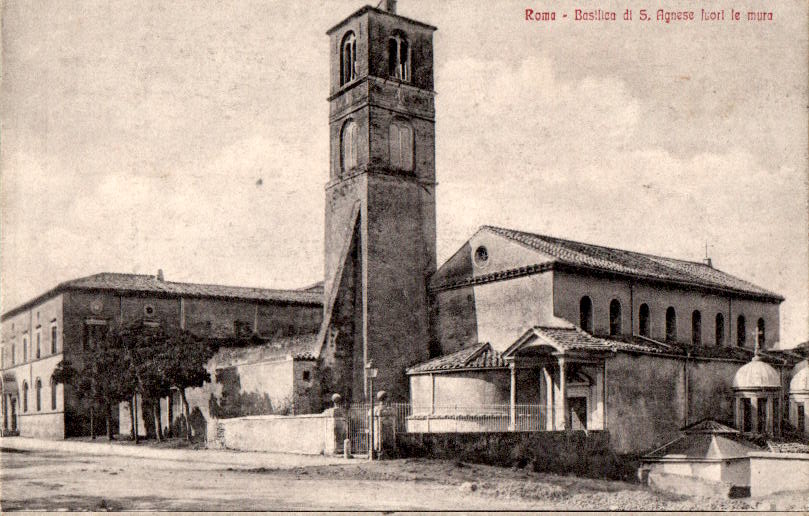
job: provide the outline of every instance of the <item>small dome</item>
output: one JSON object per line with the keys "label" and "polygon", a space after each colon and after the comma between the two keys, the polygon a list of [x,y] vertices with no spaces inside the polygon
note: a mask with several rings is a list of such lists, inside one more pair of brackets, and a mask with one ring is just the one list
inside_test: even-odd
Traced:
{"label": "small dome", "polygon": [[769,388],[781,388],[780,374],[774,368],[760,359],[757,355],[751,362],[741,367],[736,373],[733,380],[733,388],[741,390]]}
{"label": "small dome", "polygon": [[804,360],[798,363],[792,370],[792,378],[790,384],[790,392],[793,393],[809,391],[809,360]]}

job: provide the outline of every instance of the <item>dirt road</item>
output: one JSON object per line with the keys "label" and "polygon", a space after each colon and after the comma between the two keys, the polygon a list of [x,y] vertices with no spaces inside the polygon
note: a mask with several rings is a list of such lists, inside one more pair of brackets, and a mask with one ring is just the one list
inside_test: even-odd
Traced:
{"label": "dirt road", "polygon": [[323,478],[307,479],[306,469],[266,471],[235,469],[205,462],[173,461],[111,456],[91,456],[77,457],[58,452],[13,450],[7,448],[0,453],[0,507],[3,511],[18,510],[162,510],[185,511],[218,510],[235,511],[308,509],[313,510],[413,510],[466,508],[471,510],[500,509],[526,509],[528,504],[515,500],[494,500],[478,495],[461,492],[455,487],[428,482],[385,481]]}

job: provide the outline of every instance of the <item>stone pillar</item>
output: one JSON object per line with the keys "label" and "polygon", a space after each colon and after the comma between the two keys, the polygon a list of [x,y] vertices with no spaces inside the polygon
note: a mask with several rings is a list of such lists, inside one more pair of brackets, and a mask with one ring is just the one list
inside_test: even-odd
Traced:
{"label": "stone pillar", "polygon": [[766,419],[765,430],[768,434],[772,436],[776,435],[776,431],[774,423],[774,414],[777,413],[774,406],[777,401],[777,397],[772,397],[767,400],[766,413]]}
{"label": "stone pillar", "polygon": [[346,432],[347,429],[346,420],[347,413],[340,407],[333,407],[323,411],[324,431],[324,454],[329,455],[339,455],[343,454],[344,441],[347,437]]}
{"label": "stone pillar", "polygon": [[559,426],[558,430],[564,430],[568,428],[567,419],[568,412],[566,390],[566,373],[565,368],[566,366],[564,357],[558,357],[560,375],[559,373],[559,393],[560,397],[559,404],[561,414],[558,414]]}
{"label": "stone pillar", "polygon": [[509,364],[510,372],[510,388],[509,411],[509,431],[516,431],[516,365],[514,361]]}
{"label": "stone pillar", "polygon": [[546,396],[545,397],[545,412],[544,416],[545,424],[545,430],[551,430],[555,429],[554,406],[554,388],[552,376],[547,367],[543,365],[542,370],[545,383]]}
{"label": "stone pillar", "polygon": [[387,402],[374,408],[375,416],[374,450],[378,458],[382,459],[396,456],[395,412]]}
{"label": "stone pillar", "polygon": [[754,397],[750,398],[751,402],[751,426],[752,426],[751,430],[754,434],[758,432],[758,398],[754,396]]}
{"label": "stone pillar", "polygon": [[742,398],[736,395],[735,400],[735,407],[734,414],[735,426],[738,431],[743,431],[743,416],[742,411],[743,409]]}

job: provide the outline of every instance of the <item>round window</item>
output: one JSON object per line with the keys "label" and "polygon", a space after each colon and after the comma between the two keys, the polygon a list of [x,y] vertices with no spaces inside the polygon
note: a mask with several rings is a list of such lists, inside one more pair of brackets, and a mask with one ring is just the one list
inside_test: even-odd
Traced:
{"label": "round window", "polygon": [[144,310],[145,315],[150,316],[154,315],[154,307],[151,305],[145,305]]}
{"label": "round window", "polygon": [[478,266],[484,266],[487,264],[489,257],[486,247],[481,246],[476,249],[474,257],[475,261]]}

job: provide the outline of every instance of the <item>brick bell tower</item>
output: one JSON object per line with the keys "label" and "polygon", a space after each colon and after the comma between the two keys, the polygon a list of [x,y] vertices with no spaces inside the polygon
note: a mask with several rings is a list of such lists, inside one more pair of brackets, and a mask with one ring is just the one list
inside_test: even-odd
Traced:
{"label": "brick bell tower", "polygon": [[373,390],[385,389],[395,401],[409,398],[405,367],[428,358],[430,334],[428,316],[427,279],[436,269],[435,174],[435,131],[432,26],[397,15],[395,0],[388,0],[384,10],[365,6],[329,30],[331,71],[330,88],[330,178],[326,185],[325,240],[325,313],[322,340],[324,395],[337,391],[350,401],[363,401],[367,394],[366,366],[371,359],[378,373]]}

